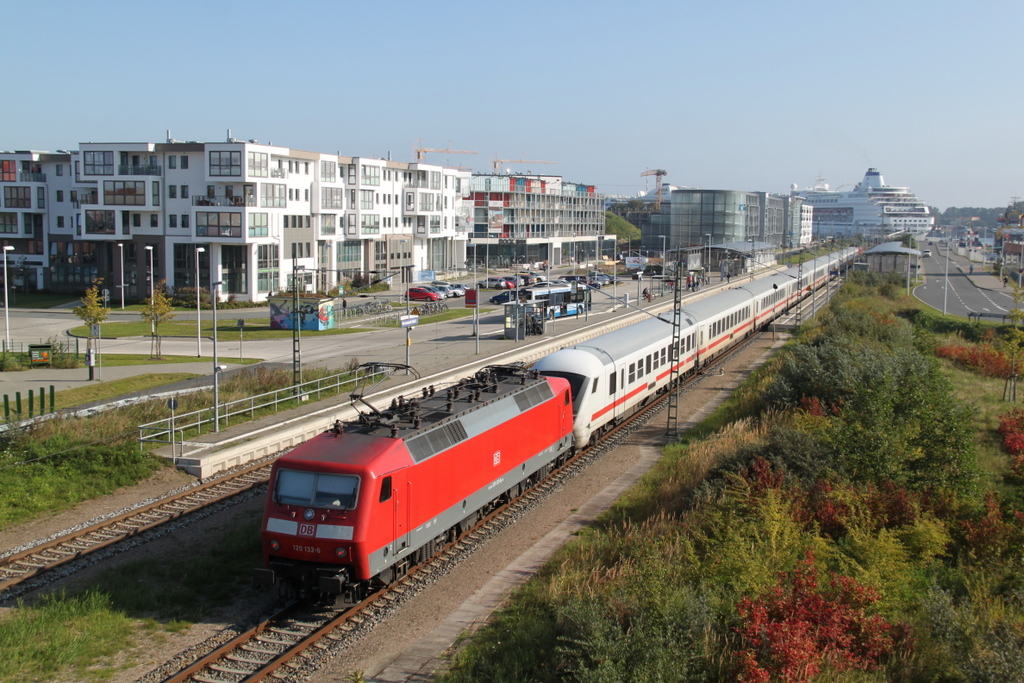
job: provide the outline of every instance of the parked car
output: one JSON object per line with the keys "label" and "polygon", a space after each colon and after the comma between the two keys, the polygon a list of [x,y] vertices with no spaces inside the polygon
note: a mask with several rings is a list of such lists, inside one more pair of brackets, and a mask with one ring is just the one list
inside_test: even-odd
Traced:
{"label": "parked car", "polygon": [[516,293],[510,290],[506,290],[489,298],[490,303],[498,305],[508,303],[514,300]]}
{"label": "parked car", "polygon": [[464,297],[466,294],[466,288],[463,284],[454,283],[449,285],[452,292],[452,296],[457,297]]}
{"label": "parked car", "polygon": [[450,298],[456,295],[452,293],[451,287],[447,283],[443,283],[433,282],[429,286],[442,294],[444,298]]}
{"label": "parked car", "polygon": [[431,288],[423,287],[413,287],[408,289],[407,295],[409,300],[414,301],[426,301],[435,302],[441,299],[441,294]]}
{"label": "parked car", "polygon": [[490,277],[477,283],[478,287],[482,289],[510,289],[514,287],[514,283],[511,279],[502,277]]}

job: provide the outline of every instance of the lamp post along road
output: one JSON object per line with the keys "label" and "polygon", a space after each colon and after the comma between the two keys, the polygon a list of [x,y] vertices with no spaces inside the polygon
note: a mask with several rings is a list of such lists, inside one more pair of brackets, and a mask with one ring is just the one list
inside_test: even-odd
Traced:
{"label": "lamp post along road", "polygon": [[221,282],[211,283],[212,305],[213,347],[214,389],[214,428],[215,432],[219,432],[219,375],[221,368],[218,362],[217,329],[217,304],[219,296],[219,288]]}
{"label": "lamp post along road", "polygon": [[[155,276],[153,262],[153,254],[154,248],[152,245],[148,245],[144,248],[148,251],[149,265],[149,298],[150,306],[153,307],[154,285]],[[151,319],[151,337],[155,338],[155,321]]]}
{"label": "lamp post along road", "polygon": [[201,328],[200,305],[200,277],[199,262],[200,258],[199,254],[205,252],[205,248],[199,246],[196,250],[196,279],[195,283],[196,293],[197,331],[197,357],[201,357]]}
{"label": "lamp post along road", "polygon": [[9,311],[8,304],[8,295],[9,287],[7,263],[7,252],[14,249],[12,245],[3,246],[3,270],[4,292],[4,308],[5,330],[5,339],[4,354],[10,351]]}
{"label": "lamp post along road", "polygon": [[118,243],[120,262],[120,288],[121,310],[124,310],[125,306],[125,298],[124,267],[124,247],[123,243]]}

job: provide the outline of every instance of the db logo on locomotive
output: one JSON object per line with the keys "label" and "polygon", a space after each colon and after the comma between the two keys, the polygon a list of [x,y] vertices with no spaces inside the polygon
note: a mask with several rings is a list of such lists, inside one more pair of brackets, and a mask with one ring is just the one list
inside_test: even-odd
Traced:
{"label": "db logo on locomotive", "polygon": [[315,525],[311,524],[298,524],[298,536],[313,536],[315,532]]}

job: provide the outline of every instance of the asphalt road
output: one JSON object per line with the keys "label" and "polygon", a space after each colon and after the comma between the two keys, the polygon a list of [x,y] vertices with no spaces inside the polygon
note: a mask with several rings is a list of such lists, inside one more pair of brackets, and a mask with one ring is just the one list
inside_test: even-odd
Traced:
{"label": "asphalt road", "polygon": [[1011,308],[1018,307],[1013,300],[1013,287],[1004,287],[997,277],[982,272],[982,264],[974,264],[974,275],[970,274],[970,261],[950,251],[947,276],[947,255],[945,245],[936,244],[926,247],[931,249],[933,255],[920,259],[926,282],[914,288],[914,295],[922,302],[940,312],[944,310],[951,315],[966,317],[972,312],[1000,315],[1008,313]]}

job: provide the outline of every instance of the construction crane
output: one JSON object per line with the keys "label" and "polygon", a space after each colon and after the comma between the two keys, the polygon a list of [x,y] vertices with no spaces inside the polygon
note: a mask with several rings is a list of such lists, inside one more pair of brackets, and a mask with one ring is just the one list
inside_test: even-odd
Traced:
{"label": "construction crane", "polygon": [[667,175],[667,171],[660,169],[656,169],[654,170],[648,170],[641,174],[641,177],[654,176],[656,177],[656,195],[655,210],[660,212],[660,206],[662,199],[663,190],[662,183],[662,178]]}
{"label": "construction crane", "polygon": [[422,148],[418,146],[420,141],[418,139],[417,144],[414,148],[417,163],[422,163],[424,154],[429,153],[439,153],[462,154],[477,154],[476,151],[455,150],[450,148],[452,142],[449,142],[449,148],[442,149],[432,148]]}
{"label": "construction crane", "polygon": [[497,158],[497,152],[492,159],[493,167],[495,173],[499,172],[499,166],[503,163],[528,164],[556,164],[557,162],[530,160],[526,160],[521,157],[518,159],[503,159]]}

